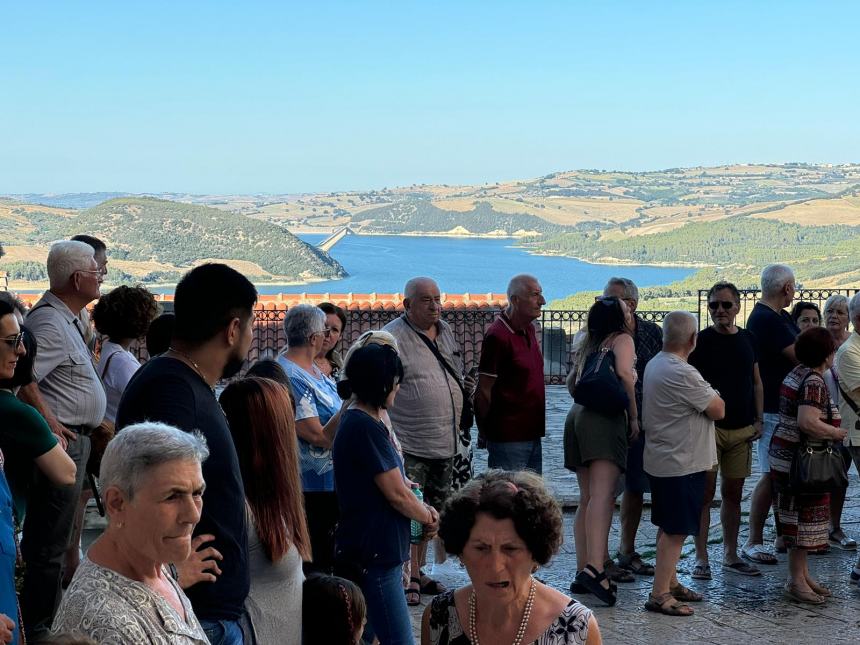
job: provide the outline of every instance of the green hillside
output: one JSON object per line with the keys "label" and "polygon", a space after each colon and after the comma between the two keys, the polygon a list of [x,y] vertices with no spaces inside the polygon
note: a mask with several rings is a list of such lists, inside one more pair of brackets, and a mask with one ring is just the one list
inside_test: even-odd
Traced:
{"label": "green hillside", "polygon": [[[302,241],[282,227],[218,209],[151,198],[140,197],[112,199],[87,210],[76,217],[54,221],[40,230],[37,241],[67,237],[81,231],[93,232],[110,244],[112,258],[139,261],[150,261],[176,267],[186,267],[203,258],[246,261],[255,263],[275,277],[287,279],[338,278],[346,275],[344,268],[326,253]],[[167,273],[159,278],[172,279],[172,274]]]}

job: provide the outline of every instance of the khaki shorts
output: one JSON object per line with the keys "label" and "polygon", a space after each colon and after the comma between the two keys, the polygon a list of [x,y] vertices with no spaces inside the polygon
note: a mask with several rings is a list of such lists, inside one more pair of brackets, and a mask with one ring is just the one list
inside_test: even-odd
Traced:
{"label": "khaki shorts", "polygon": [[732,479],[743,479],[751,475],[752,461],[752,444],[749,440],[756,434],[753,425],[740,428],[728,430],[717,427],[715,429],[718,466],[714,468],[713,472],[719,471],[723,478]]}

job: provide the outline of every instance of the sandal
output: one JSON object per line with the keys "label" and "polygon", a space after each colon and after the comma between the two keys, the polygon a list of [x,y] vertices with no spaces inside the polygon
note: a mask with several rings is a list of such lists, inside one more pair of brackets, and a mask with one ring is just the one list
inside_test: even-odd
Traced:
{"label": "sandal", "polygon": [[448,591],[447,587],[438,581],[432,579],[427,575],[421,572],[420,580],[415,578],[410,579],[419,583],[420,593],[426,595],[438,595]]}
{"label": "sandal", "polygon": [[817,594],[823,598],[827,598],[832,597],[832,593],[829,588],[823,586],[813,581],[807,581],[807,583],[813,592]]}
{"label": "sandal", "polygon": [[725,562],[722,563],[722,570],[729,571],[741,575],[753,577],[761,575],[761,571],[756,567],[744,562],[739,561],[730,564]]}
{"label": "sandal", "polygon": [[[662,594],[655,597],[651,593],[643,607],[647,610],[669,616],[679,616],[686,617],[694,615],[694,610],[686,604],[675,599],[671,592]],[[672,604],[665,605],[670,602]]]}
{"label": "sandal", "polygon": [[825,599],[813,591],[804,591],[800,590],[793,584],[789,582],[784,585],[784,594],[790,599],[802,603],[813,605],[821,605],[825,603]]}
{"label": "sandal", "polygon": [[627,583],[636,581],[632,572],[617,565],[613,560],[609,559],[604,564],[604,570],[608,579],[614,582]]}
{"label": "sandal", "polygon": [[829,532],[829,544],[834,547],[844,550],[852,551],[857,550],[857,541],[849,537],[841,530]]}
{"label": "sandal", "polygon": [[692,579],[701,580],[712,580],[712,575],[711,570],[709,564],[697,563],[694,567],[690,575]]}
{"label": "sandal", "polygon": [[643,561],[639,553],[634,551],[629,554],[625,554],[617,553],[616,556],[619,567],[626,569],[637,575],[646,576],[653,576],[655,572],[654,566]]}
{"label": "sandal", "polygon": [[599,572],[590,564],[577,574],[575,581],[608,606],[615,606],[617,599],[615,594],[611,588],[607,589],[600,584],[603,580],[607,580],[605,571]]}
{"label": "sandal", "polygon": [[761,544],[755,544],[753,545],[745,546],[741,548],[741,557],[756,564],[774,565],[778,563],[778,559]]}
{"label": "sandal", "polygon": [[684,586],[684,585],[680,583],[674,587],[670,587],[670,594],[677,600],[685,602],[699,602],[703,600],[703,596],[697,592]]}
{"label": "sandal", "polygon": [[421,601],[420,597],[421,595],[420,588],[420,579],[411,576],[409,585],[404,591],[406,598],[406,604],[409,606],[419,606]]}

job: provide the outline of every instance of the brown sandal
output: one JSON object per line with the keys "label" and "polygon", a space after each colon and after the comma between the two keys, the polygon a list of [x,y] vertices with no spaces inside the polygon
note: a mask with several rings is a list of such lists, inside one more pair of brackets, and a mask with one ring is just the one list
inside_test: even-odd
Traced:
{"label": "brown sandal", "polygon": [[684,602],[699,602],[703,600],[703,596],[679,583],[679,584],[673,587],[670,587],[670,594],[677,600]]}
{"label": "brown sandal", "polygon": [[650,594],[644,606],[645,610],[665,615],[686,617],[694,615],[694,610],[686,604],[679,601],[669,592],[656,597]]}

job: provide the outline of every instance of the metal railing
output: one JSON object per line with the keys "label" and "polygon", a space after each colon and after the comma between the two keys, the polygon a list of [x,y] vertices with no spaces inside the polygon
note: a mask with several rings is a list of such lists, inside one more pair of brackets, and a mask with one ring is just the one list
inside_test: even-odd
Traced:
{"label": "metal railing", "polygon": [[[824,304],[831,295],[844,295],[850,299],[859,289],[798,289],[795,294],[794,303],[803,301],[813,303],[819,307],[823,317],[824,309]],[[744,326],[756,303],[761,297],[761,290],[740,290],[740,311],[737,318],[737,324]],[[708,290],[698,290],[698,312],[700,329],[704,329],[711,324],[707,305],[708,301]]]}

